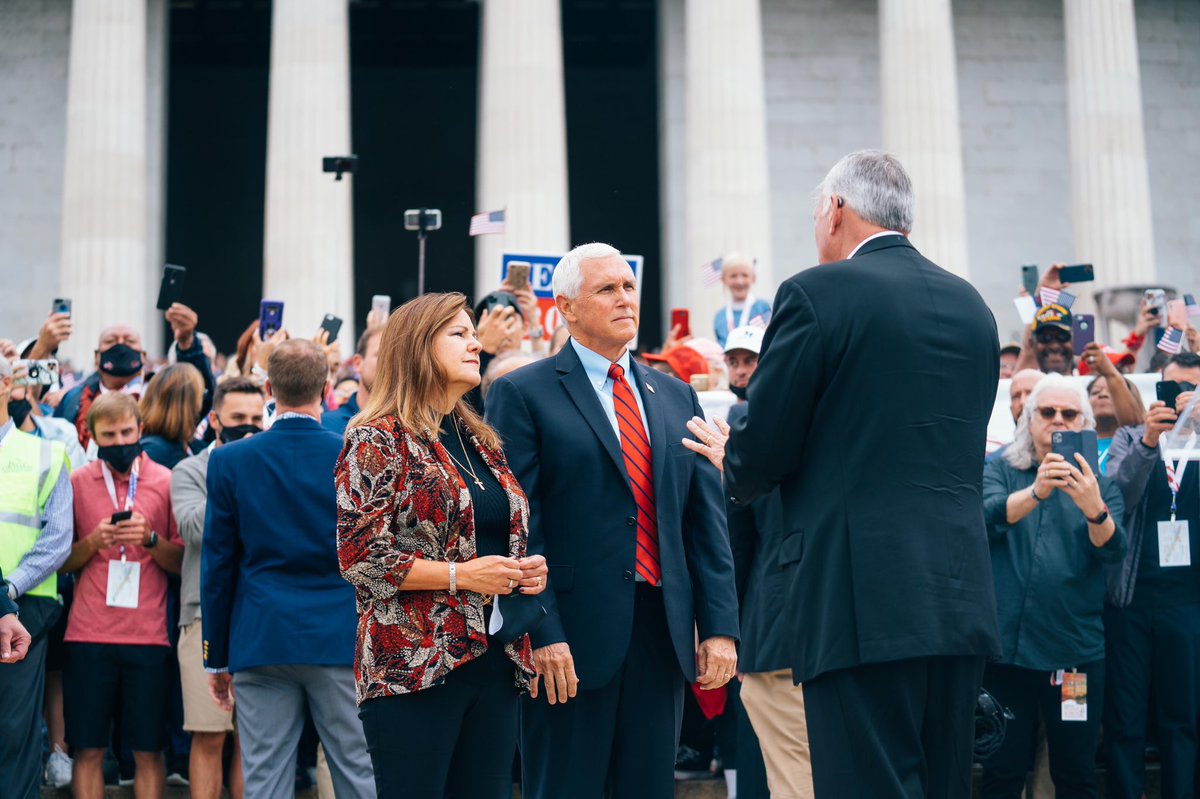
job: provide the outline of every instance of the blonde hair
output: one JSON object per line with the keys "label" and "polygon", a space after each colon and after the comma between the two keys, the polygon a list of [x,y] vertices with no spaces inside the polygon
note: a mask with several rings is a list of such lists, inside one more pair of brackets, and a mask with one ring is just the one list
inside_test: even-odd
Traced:
{"label": "blonde hair", "polygon": [[140,402],[140,411],[143,422],[143,435],[158,435],[167,440],[186,445],[193,437],[198,423],[205,389],[202,374],[189,363],[177,363],[164,368],[150,380]]}
{"label": "blonde hair", "polygon": [[[349,427],[364,425],[390,415],[395,416],[403,428],[420,435],[437,435],[443,416],[435,406],[442,398],[447,378],[434,356],[434,340],[439,331],[463,311],[473,318],[472,312],[463,293],[429,293],[409,301],[393,312],[385,324],[379,345],[377,376],[366,405],[349,423]],[[479,415],[464,397],[456,402],[452,412],[460,418],[467,429],[489,450],[498,451],[501,445],[500,437]]]}
{"label": "blonde hair", "polygon": [[86,416],[86,426],[89,433],[94,437],[96,423],[100,421],[113,422],[122,420],[131,416],[139,425],[142,419],[137,400],[131,395],[116,391],[112,391],[99,395],[91,405]]}

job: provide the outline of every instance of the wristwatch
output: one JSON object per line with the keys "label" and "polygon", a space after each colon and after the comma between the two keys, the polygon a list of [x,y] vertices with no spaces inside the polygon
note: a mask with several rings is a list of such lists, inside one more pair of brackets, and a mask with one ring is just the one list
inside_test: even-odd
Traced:
{"label": "wristwatch", "polygon": [[155,547],[159,541],[159,537],[155,531],[151,531],[148,543],[144,544],[146,549],[151,549]]}
{"label": "wristwatch", "polygon": [[1109,518],[1109,511],[1106,505],[1105,505],[1100,513],[1094,518],[1085,517],[1090,524],[1095,525],[1103,524]]}
{"label": "wristwatch", "polygon": [[539,339],[543,337],[545,333],[544,329],[540,326],[530,327],[529,333],[529,337],[534,340]]}

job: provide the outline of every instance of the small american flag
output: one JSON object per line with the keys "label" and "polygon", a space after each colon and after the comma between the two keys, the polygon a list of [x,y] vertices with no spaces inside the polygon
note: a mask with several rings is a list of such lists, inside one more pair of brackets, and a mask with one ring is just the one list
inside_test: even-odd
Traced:
{"label": "small american flag", "polygon": [[717,258],[704,264],[701,268],[701,275],[702,283],[706,288],[714,286],[721,281],[722,267],[722,258]]}
{"label": "small american flag", "polygon": [[765,328],[769,325],[769,319],[763,314],[759,314],[750,319],[747,326]]}
{"label": "small american flag", "polygon": [[1159,341],[1156,347],[1160,350],[1171,355],[1178,354],[1182,348],[1183,331],[1177,328],[1169,327]]}
{"label": "small american flag", "polygon": [[469,232],[470,236],[494,234],[503,234],[505,230],[505,210],[499,210],[490,212],[479,213],[471,217]]}
{"label": "small american flag", "polygon": [[1200,305],[1197,305],[1195,298],[1192,294],[1185,294],[1184,297],[1188,317],[1189,316],[1200,316]]}
{"label": "small american flag", "polygon": [[1050,304],[1059,304],[1069,311],[1071,308],[1076,298],[1074,295],[1064,290],[1058,290],[1046,287],[1043,287],[1040,291],[1040,304],[1043,306]]}

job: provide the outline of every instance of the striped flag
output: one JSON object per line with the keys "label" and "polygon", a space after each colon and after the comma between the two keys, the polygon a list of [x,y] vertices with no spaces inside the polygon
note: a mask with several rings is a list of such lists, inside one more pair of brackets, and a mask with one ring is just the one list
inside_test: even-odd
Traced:
{"label": "striped flag", "polygon": [[1182,348],[1183,331],[1174,327],[1169,327],[1160,339],[1157,345],[1158,349],[1171,355],[1178,354]]}
{"label": "striped flag", "polygon": [[1184,299],[1186,306],[1187,314],[1189,317],[1200,316],[1200,305],[1197,305],[1195,298],[1192,294],[1185,294]]}
{"label": "striped flag", "polygon": [[1044,286],[1040,291],[1040,305],[1044,306],[1050,304],[1059,304],[1069,311],[1071,308],[1076,298],[1074,295],[1064,290],[1058,290]]}
{"label": "striped flag", "polygon": [[721,281],[722,267],[722,258],[719,257],[704,264],[701,268],[701,277],[703,286],[707,288],[714,286]]}
{"label": "striped flag", "polygon": [[505,209],[497,211],[479,213],[471,217],[469,232],[470,236],[494,234],[503,234],[505,230]]}

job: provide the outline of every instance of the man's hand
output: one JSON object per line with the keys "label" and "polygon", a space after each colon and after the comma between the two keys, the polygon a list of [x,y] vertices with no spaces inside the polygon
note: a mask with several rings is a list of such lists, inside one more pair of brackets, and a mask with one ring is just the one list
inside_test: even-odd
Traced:
{"label": "man's hand", "polygon": [[697,654],[698,676],[695,683],[703,690],[713,690],[726,684],[736,674],[737,656],[734,639],[724,636],[714,636],[701,642]]}
{"label": "man's hand", "polygon": [[1158,327],[1161,313],[1161,308],[1159,313],[1152,312],[1148,301],[1143,297],[1140,306],[1137,321],[1136,321],[1132,332],[1144,340],[1152,329]]}
{"label": "man's hand", "polygon": [[661,349],[661,353],[665,355],[677,347],[692,339],[692,335],[682,335],[682,325],[674,325],[671,329],[667,338],[663,343]]}
{"label": "man's hand", "polygon": [[325,352],[328,368],[331,374],[336,374],[341,364],[341,350],[340,345],[336,339],[330,344],[328,330],[322,327],[313,338],[314,343],[318,344]]}
{"label": "man's hand", "polygon": [[532,555],[518,560],[521,571],[521,578],[519,584],[519,593],[527,595],[536,595],[541,593],[545,590],[549,568],[543,555]]}
{"label": "man's hand", "polygon": [[1081,454],[1075,453],[1076,464],[1066,464],[1070,471],[1065,485],[1062,490],[1070,497],[1078,509],[1084,514],[1085,518],[1095,518],[1104,510],[1105,504],[1102,497],[1097,479],[1086,460]]}
{"label": "man's hand", "polygon": [[198,316],[194,310],[180,303],[173,303],[166,311],[164,315],[166,321],[171,326],[177,347],[180,351],[190,349],[194,342],[194,335],[198,322]]}
{"label": "man's hand", "polygon": [[1120,374],[1116,367],[1104,352],[1099,344],[1093,342],[1086,345],[1083,355],[1083,359],[1093,373],[1106,378],[1120,378]]}
{"label": "man's hand", "polygon": [[1174,427],[1178,417],[1175,409],[1169,408],[1161,401],[1154,401],[1147,412],[1145,422],[1145,431],[1141,442],[1148,448],[1157,448],[1161,435]]}
{"label": "man's hand", "polygon": [[117,534],[118,526],[112,524],[107,521],[101,521],[87,540],[92,543],[95,551],[106,549],[117,543]]}
{"label": "man's hand", "polygon": [[521,330],[521,318],[513,306],[504,306],[494,313],[486,309],[482,312],[477,327],[477,336],[483,350],[493,356],[519,345]]}
{"label": "man's hand", "polygon": [[254,347],[253,352],[255,364],[265,372],[267,369],[269,358],[277,346],[290,337],[284,328],[276,331],[265,342],[261,339],[259,330],[255,329],[252,338]]}
{"label": "man's hand", "polygon": [[51,357],[60,344],[67,340],[72,332],[72,324],[71,317],[67,314],[51,313],[40,329],[35,343],[29,354],[30,360],[46,359]]}
{"label": "man's hand", "polygon": [[1053,263],[1040,278],[1037,286],[1038,290],[1037,295],[1035,299],[1040,300],[1041,289],[1046,288],[1054,289],[1060,291],[1068,288],[1070,284],[1062,282],[1060,275],[1060,270],[1067,264],[1063,263]]}
{"label": "man's hand", "polygon": [[149,542],[150,528],[146,519],[142,514],[134,511],[130,519],[119,522],[115,528],[115,543],[127,546],[131,545],[144,546]]}
{"label": "man's hand", "polygon": [[1044,458],[1038,469],[1032,489],[1043,502],[1056,488],[1065,488],[1070,474],[1070,468],[1063,457],[1059,454],[1050,451]]}
{"label": "man's hand", "polygon": [[681,441],[686,448],[707,458],[719,471],[723,471],[723,461],[725,446],[729,436],[730,428],[724,420],[719,418],[715,419],[715,424],[710,425],[699,417],[693,417],[687,424],[687,429],[697,438],[694,440],[685,438]]}
{"label": "man's hand", "polygon": [[214,702],[225,712],[232,712],[234,705],[234,701],[232,681],[232,674],[226,673],[207,674],[209,693]]}
{"label": "man's hand", "polygon": [[11,613],[0,617],[0,663],[10,664],[18,662],[26,656],[31,642],[31,638],[28,632],[19,621],[16,615]]}
{"label": "man's hand", "polygon": [[565,702],[576,696],[579,681],[575,673],[573,658],[568,643],[562,642],[534,649],[532,655],[536,673],[531,685],[531,697],[536,699],[538,695],[538,680],[544,678],[547,698],[551,705]]}

